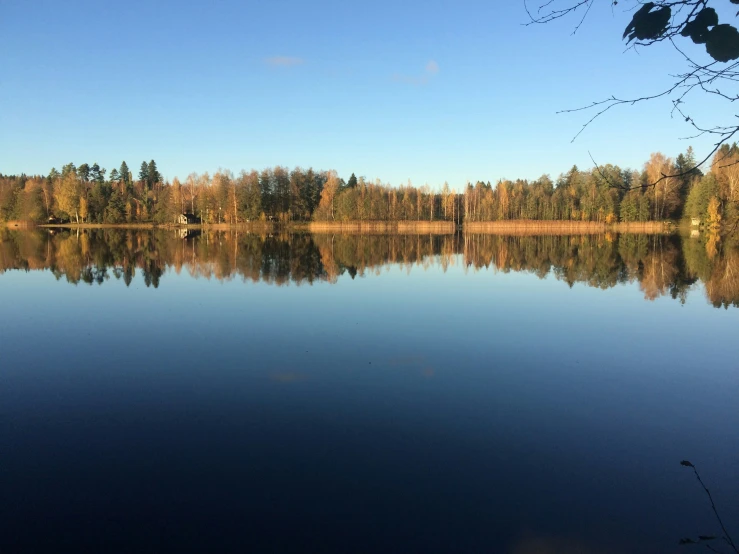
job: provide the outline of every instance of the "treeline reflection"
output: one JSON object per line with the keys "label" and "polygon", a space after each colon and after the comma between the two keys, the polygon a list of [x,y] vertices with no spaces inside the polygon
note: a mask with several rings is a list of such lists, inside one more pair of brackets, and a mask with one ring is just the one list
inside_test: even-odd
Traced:
{"label": "treeline reflection", "polygon": [[324,282],[336,283],[342,275],[353,278],[370,272],[378,274],[390,266],[402,265],[409,272],[414,266],[425,270],[433,266],[445,271],[451,266],[461,266],[467,271],[486,270],[533,273],[542,278],[550,274],[571,286],[578,283],[605,289],[621,283],[637,282],[648,301],[667,295],[683,302],[696,283],[703,282],[709,303],[717,307],[739,306],[739,245],[710,235],[698,238],[625,234],[569,236],[511,236],[460,234],[454,235],[320,235],[298,234],[271,235],[239,232],[183,232],[168,230],[140,231],[136,230],[101,229],[93,230],[50,232],[44,230],[22,231],[0,230],[0,273],[10,270],[46,270],[71,283],[102,284],[111,279],[122,280],[128,286],[139,273],[147,286],[158,287],[167,270],[186,272],[196,278],[227,280],[235,279],[279,285]]}

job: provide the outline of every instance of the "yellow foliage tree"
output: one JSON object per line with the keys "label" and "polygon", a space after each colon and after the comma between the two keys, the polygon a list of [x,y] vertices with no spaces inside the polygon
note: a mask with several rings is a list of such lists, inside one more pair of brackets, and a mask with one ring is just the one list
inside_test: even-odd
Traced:
{"label": "yellow foliage tree", "polygon": [[65,177],[59,180],[54,188],[54,197],[58,208],[62,212],[75,219],[79,224],[79,212],[80,184],[77,175],[73,172],[69,172]]}
{"label": "yellow foliage tree", "polygon": [[739,200],[739,151],[735,150],[730,150],[729,154],[723,151],[719,151],[714,157],[711,170],[714,174],[719,185],[722,197],[729,200],[734,201]]}
{"label": "yellow foliage tree", "polygon": [[716,230],[720,227],[720,223],[722,218],[719,200],[715,196],[710,199],[708,206],[708,218],[707,222],[709,229]]}
{"label": "yellow foliage tree", "polygon": [[340,185],[340,183],[337,172],[333,170],[328,172],[328,178],[322,190],[319,206],[326,214],[330,215],[330,219],[334,220],[334,201]]}
{"label": "yellow foliage tree", "polygon": [[79,209],[78,213],[80,219],[81,217],[83,224],[88,216],[89,211],[88,208],[88,202],[85,196],[83,194],[79,199]]}
{"label": "yellow foliage tree", "polygon": [[671,216],[680,203],[679,187],[679,183],[677,179],[672,177],[664,178],[665,175],[672,175],[674,167],[673,160],[660,153],[652,153],[649,160],[645,165],[645,172],[650,183],[656,183],[653,188],[654,210],[654,219],[657,220],[666,218]]}

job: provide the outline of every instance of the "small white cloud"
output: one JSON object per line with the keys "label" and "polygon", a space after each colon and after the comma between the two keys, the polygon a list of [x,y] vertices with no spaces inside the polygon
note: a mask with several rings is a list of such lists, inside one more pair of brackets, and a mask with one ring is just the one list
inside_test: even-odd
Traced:
{"label": "small white cloud", "polygon": [[439,66],[437,62],[431,59],[425,66],[424,71],[419,75],[414,75],[394,74],[392,78],[396,82],[417,86],[427,85],[432,78],[439,72]]}
{"label": "small white cloud", "polygon": [[290,67],[300,65],[304,63],[303,59],[298,57],[282,56],[273,56],[265,59],[265,63],[272,66],[286,67]]}

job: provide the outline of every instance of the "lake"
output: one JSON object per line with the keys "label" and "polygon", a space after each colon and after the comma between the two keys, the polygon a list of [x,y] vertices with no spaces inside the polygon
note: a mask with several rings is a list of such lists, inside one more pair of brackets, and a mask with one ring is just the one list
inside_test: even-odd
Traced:
{"label": "lake", "polygon": [[0,232],[0,521],[0,552],[157,552],[161,551],[619,553],[685,552],[678,539],[721,532],[705,494],[683,459],[696,463],[733,538],[739,538],[739,340],[739,245],[709,237],[622,235],[567,236],[266,234],[167,230],[109,230]]}

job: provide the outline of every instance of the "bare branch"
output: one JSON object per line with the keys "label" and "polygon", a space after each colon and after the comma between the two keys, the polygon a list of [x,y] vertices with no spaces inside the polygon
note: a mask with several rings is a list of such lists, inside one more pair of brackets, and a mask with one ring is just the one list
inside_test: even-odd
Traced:
{"label": "bare branch", "polygon": [[[724,63],[714,60],[704,64],[696,63],[673,39],[686,37],[681,35],[686,28],[704,14],[711,0],[657,0],[652,2],[651,12],[669,9],[669,20],[664,28],[651,40],[635,40],[628,48],[636,51],[640,47],[667,41],[680,53],[688,66],[684,73],[672,75],[674,81],[671,85],[656,93],[633,98],[622,98],[614,95],[586,106],[558,111],[558,114],[591,111],[591,115],[573,137],[571,142],[575,141],[592,123],[615,107],[625,105],[632,106],[639,103],[670,97],[672,102],[671,117],[679,116],[696,131],[695,137],[714,135],[717,141],[707,156],[689,172],[693,171],[711,158],[723,144],[735,136],[739,130],[739,125],[707,125],[696,122],[685,107],[692,93],[696,91],[733,103],[739,99],[739,92],[734,88],[739,81],[739,62]],[[582,15],[574,29],[573,34],[577,32],[592,8],[594,0],[544,0],[539,6],[534,15],[525,0],[523,4],[530,19],[524,25],[544,24],[569,16],[579,11]],[[666,175],[661,179],[646,186],[653,186],[667,178],[684,176],[684,174]],[[647,6],[642,0],[636,0],[629,10]],[[610,0],[613,9],[617,2]]]}
{"label": "bare branch", "polygon": [[719,523],[723,533],[724,533],[724,538],[727,543],[732,549],[735,552],[739,554],[739,550],[734,543],[725,526],[719,514],[711,494],[709,490],[702,480],[695,466],[691,464],[692,468],[697,479],[703,489],[708,497],[713,511],[716,518]]}

